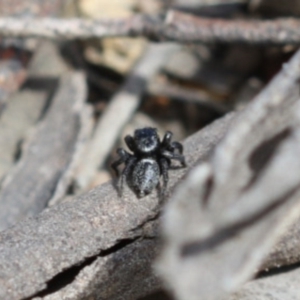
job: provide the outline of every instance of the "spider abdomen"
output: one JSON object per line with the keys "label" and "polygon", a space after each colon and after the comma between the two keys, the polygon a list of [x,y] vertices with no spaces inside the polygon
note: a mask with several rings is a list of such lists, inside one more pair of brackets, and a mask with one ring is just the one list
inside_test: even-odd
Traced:
{"label": "spider abdomen", "polygon": [[132,183],[133,187],[136,191],[140,197],[142,197],[149,193],[158,185],[160,176],[160,169],[158,164],[155,159],[149,158],[144,158],[140,160],[139,160],[134,167],[132,173]]}

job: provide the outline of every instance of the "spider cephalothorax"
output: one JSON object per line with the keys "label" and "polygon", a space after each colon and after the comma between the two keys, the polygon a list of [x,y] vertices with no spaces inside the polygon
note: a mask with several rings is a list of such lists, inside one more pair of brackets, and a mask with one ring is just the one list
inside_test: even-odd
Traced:
{"label": "spider cephalothorax", "polygon": [[183,154],[183,147],[181,143],[177,142],[171,142],[172,134],[169,130],[166,134],[161,142],[160,139],[155,128],[146,127],[146,128],[135,130],[133,137],[129,135],[125,136],[125,141],[128,147],[133,153],[132,155],[120,147],[117,151],[120,157],[120,158],[111,165],[118,177],[119,173],[117,167],[124,162],[125,165],[118,183],[119,191],[120,195],[122,195],[124,183],[127,180],[139,197],[142,197],[150,193],[158,184],[161,175],[163,178],[163,183],[162,194],[165,194],[168,181],[168,171],[170,167],[172,159],[179,161],[183,167],[186,166]]}

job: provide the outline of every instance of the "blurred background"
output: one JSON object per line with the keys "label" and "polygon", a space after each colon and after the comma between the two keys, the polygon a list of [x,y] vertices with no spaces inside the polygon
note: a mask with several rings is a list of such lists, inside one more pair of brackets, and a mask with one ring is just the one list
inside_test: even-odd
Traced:
{"label": "blurred background", "polygon": [[[20,213],[0,224],[0,229],[4,229],[25,217],[35,215],[46,207],[62,201],[68,201],[72,195],[80,194],[115,177],[109,165],[116,159],[116,147],[126,147],[123,140],[125,135],[133,133],[135,129],[149,126],[158,128],[161,138],[167,130],[174,132],[174,140],[182,140],[229,112],[243,109],[275,75],[296,50],[294,45],[279,46],[267,44],[256,45],[236,43],[220,43],[216,44],[192,43],[149,42],[145,37],[77,40],[51,40],[31,38],[10,38],[0,38],[0,209],[6,215],[7,203],[16,198],[16,185],[18,188],[18,203],[25,203],[20,209]],[[230,19],[271,19],[281,17],[300,17],[300,0],[109,0],[10,0],[0,0],[0,17],[30,18],[34,17],[102,19],[107,18],[128,18],[137,14],[161,15],[172,9],[203,17]],[[63,79],[77,71],[85,78],[86,86],[82,86],[72,79]],[[147,299],[167,299],[166,295],[159,293]],[[29,194],[35,205],[26,203]]]}

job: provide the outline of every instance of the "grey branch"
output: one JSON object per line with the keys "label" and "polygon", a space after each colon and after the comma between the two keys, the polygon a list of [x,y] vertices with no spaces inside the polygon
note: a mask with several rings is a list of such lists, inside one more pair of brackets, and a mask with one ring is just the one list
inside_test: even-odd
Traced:
{"label": "grey branch", "polygon": [[57,39],[79,39],[100,38],[120,36],[142,36],[156,40],[186,42],[203,42],[210,43],[214,42],[233,43],[235,42],[257,44],[300,44],[300,20],[291,18],[271,20],[235,20],[215,19],[196,17],[185,13],[169,10],[164,17],[158,16],[138,15],[125,19],[88,20],[80,19],[34,19],[0,18],[0,35],[3,36],[48,38]]}

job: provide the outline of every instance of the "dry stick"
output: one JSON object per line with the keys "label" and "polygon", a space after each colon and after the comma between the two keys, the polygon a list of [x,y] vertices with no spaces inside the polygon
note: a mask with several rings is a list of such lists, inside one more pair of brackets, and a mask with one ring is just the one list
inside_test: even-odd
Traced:
{"label": "dry stick", "polygon": [[59,39],[77,39],[100,38],[118,36],[145,36],[151,39],[158,40],[169,40],[181,42],[211,42],[265,44],[300,44],[300,20],[292,18],[279,19],[266,21],[254,20],[233,20],[202,18],[171,10],[167,12],[165,17],[157,16],[138,15],[125,19],[88,20],[78,19],[59,20],[57,19],[32,19],[0,18],[0,36],[33,37],[37,37]]}
{"label": "dry stick", "polygon": [[200,18],[190,15],[174,11],[170,11],[166,17],[164,26],[162,30],[162,35],[164,39],[176,40],[182,42],[218,42],[253,43],[261,44],[270,43],[278,44],[293,43],[299,44],[300,40],[300,35],[298,30],[300,23],[300,21],[296,19],[278,19],[273,21],[243,20],[234,20],[216,19]]}
{"label": "dry stick", "polygon": [[77,182],[80,188],[87,188],[96,173],[98,168],[101,167],[116,141],[116,140],[125,124],[128,122],[132,115],[139,105],[143,94],[146,88],[147,83],[161,68],[170,54],[179,47],[175,45],[150,45],[141,59],[127,78],[123,86],[110,102],[104,113],[101,117],[95,129],[93,138],[87,148],[87,152],[84,156],[84,160],[78,174]]}
{"label": "dry stick", "polygon": [[[88,193],[72,200],[61,203],[43,211],[39,216],[26,220],[0,234],[0,263],[1,267],[0,286],[0,299],[22,299],[30,296],[46,288],[47,282],[61,272],[86,261],[87,258],[99,255],[105,257],[110,253],[118,252],[118,245],[123,241],[128,241],[146,236],[149,228],[149,222],[158,216],[162,202],[158,198],[156,192],[140,200],[126,188],[124,196],[121,200],[111,182],[93,189]],[[232,114],[218,121],[187,139],[184,145],[188,165],[192,167],[197,161],[206,159],[227,130],[228,126],[232,119]],[[188,169],[170,171],[169,187],[173,189]],[[108,274],[114,281],[118,272]],[[124,276],[129,286],[130,276]],[[137,260],[135,255],[130,262],[132,263]]]}
{"label": "dry stick", "polygon": [[42,211],[52,196],[58,182],[70,162],[74,149],[77,144],[79,128],[81,124],[80,115],[86,95],[86,89],[84,76],[80,73],[69,73],[62,77],[58,91],[46,116],[36,129],[30,140],[27,144],[21,159],[10,174],[4,180],[0,197],[0,231],[28,216],[34,215]]}
{"label": "dry stick", "polygon": [[[74,144],[73,152],[70,153],[69,162],[65,167],[59,179],[56,184],[55,190],[53,191],[52,198],[49,200],[48,205],[53,205],[64,196],[73,178],[79,163],[85,145],[87,141],[87,137],[90,137],[92,128],[92,113],[91,108],[82,98],[80,103],[78,103],[78,124],[77,133],[78,131],[77,139]],[[42,80],[54,83],[61,75],[68,72],[68,67],[62,58],[59,52],[59,47],[50,41],[43,41],[38,48],[33,58],[30,63],[29,69],[29,73],[32,77],[32,82]],[[41,86],[38,82],[34,85]],[[75,99],[68,99],[73,101]]]}
{"label": "dry stick", "polygon": [[179,86],[170,82],[166,83],[160,81],[155,79],[155,80],[151,81],[147,89],[150,94],[158,96],[158,95],[163,96],[170,98],[177,99],[181,99],[184,101],[191,103],[195,103],[212,109],[221,114],[224,114],[230,110],[220,102],[218,102],[207,92],[189,88]]}
{"label": "dry stick", "polygon": [[48,202],[48,206],[54,205],[63,199],[66,195],[67,191],[76,175],[77,170],[80,164],[86,148],[86,146],[91,135],[93,122],[92,121],[92,108],[86,103],[81,103],[80,105],[81,107],[80,112],[78,115],[78,121],[79,123],[77,136],[76,141],[74,141],[72,153],[70,155],[68,163],[65,167],[57,183],[51,198]]}

